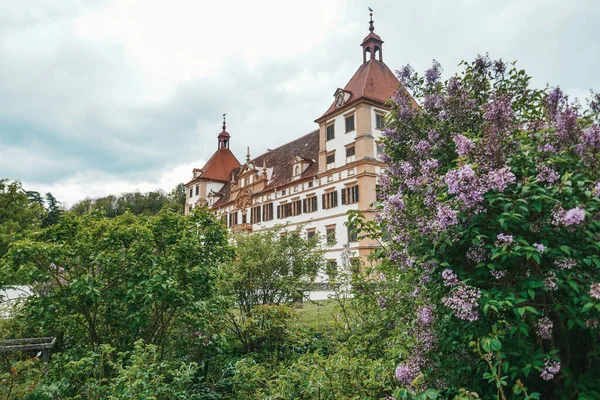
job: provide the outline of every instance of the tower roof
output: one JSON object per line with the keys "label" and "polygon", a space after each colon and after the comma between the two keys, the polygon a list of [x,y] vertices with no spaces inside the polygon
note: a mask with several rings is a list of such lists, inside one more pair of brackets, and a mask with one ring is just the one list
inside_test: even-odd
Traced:
{"label": "tower roof", "polygon": [[232,170],[240,167],[240,163],[230,149],[224,147],[217,150],[206,163],[201,170],[202,172],[198,177],[190,182],[201,179],[226,182]]}
{"label": "tower roof", "polygon": [[[373,58],[367,62],[362,64],[344,88],[344,90],[350,93],[350,97],[345,101],[344,109],[355,103],[360,99],[370,100],[384,105],[398,90],[400,83],[392,71],[388,68],[386,64]],[[335,100],[326,112],[315,121],[318,122],[327,117],[338,109]]]}

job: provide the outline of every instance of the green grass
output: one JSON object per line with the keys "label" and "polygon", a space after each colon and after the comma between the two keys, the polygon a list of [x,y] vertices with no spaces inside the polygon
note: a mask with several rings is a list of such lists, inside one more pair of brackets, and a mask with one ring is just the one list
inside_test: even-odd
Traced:
{"label": "green grass", "polygon": [[299,322],[304,326],[308,328],[320,328],[334,325],[335,323],[333,315],[337,312],[336,309],[337,304],[336,304],[335,300],[324,300],[315,302],[305,301],[303,304],[303,308],[298,310],[299,318]]}

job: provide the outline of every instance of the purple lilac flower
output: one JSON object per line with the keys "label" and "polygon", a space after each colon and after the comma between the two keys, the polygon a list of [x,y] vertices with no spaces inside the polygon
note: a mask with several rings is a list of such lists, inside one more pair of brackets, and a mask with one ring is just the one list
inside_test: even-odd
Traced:
{"label": "purple lilac flower", "polygon": [[494,62],[493,69],[495,74],[498,75],[502,75],[505,73],[506,69],[506,64],[500,59],[495,61]]}
{"label": "purple lilac flower", "polygon": [[485,108],[484,119],[490,123],[493,124],[496,129],[503,130],[509,127],[512,122],[513,118],[513,113],[510,99],[506,97],[502,97],[494,100],[486,105]]}
{"label": "purple lilac flower", "polygon": [[448,185],[448,193],[456,195],[457,199],[463,203],[467,207],[471,207],[482,201],[487,188],[477,178],[470,164],[468,164],[447,172],[444,178],[445,183]]}
{"label": "purple lilac flower", "polygon": [[454,211],[445,205],[439,205],[437,209],[437,224],[441,229],[445,229],[458,223],[458,219],[456,211]]}
{"label": "purple lilac flower", "polygon": [[456,151],[459,156],[465,156],[469,154],[472,150],[474,146],[473,142],[465,136],[461,134],[454,134],[452,136],[456,147]]}
{"label": "purple lilac flower", "polygon": [[534,243],[536,244],[533,244],[533,248],[534,246],[540,253],[544,253],[546,249],[546,247],[542,244],[538,243]]}
{"label": "purple lilac flower", "polygon": [[589,105],[591,110],[595,113],[600,113],[600,93],[596,93],[591,90],[590,91],[590,97],[588,100]]}
{"label": "purple lilac flower", "polygon": [[402,194],[399,192],[389,197],[387,202],[395,208],[395,209],[400,210],[404,209],[405,205]]}
{"label": "purple lilac flower", "polygon": [[512,243],[514,239],[513,235],[501,233],[497,235],[497,239],[494,243],[496,247],[500,247],[504,245],[510,244]]}
{"label": "purple lilac flower", "polygon": [[422,140],[414,147],[417,152],[424,153],[428,152],[431,148],[431,144],[427,141],[426,140]]}
{"label": "purple lilac flower", "polygon": [[395,372],[395,377],[401,384],[409,386],[421,373],[419,366],[416,363],[412,362],[403,363],[398,365]]}
{"label": "purple lilac flower", "polygon": [[396,71],[396,75],[403,85],[406,86],[410,83],[410,79],[413,75],[415,71],[414,70],[409,64],[405,65],[401,69]]}
{"label": "purple lilac flower", "polygon": [[537,173],[539,174],[535,178],[541,182],[543,182],[552,183],[559,179],[560,175],[554,170],[550,168],[545,165],[541,165],[536,168]]}
{"label": "purple lilac flower", "polygon": [[432,112],[443,107],[443,97],[439,94],[435,93],[433,94],[429,94],[424,97],[423,104],[424,109],[428,111]]}
{"label": "purple lilac flower", "polygon": [[566,107],[564,111],[557,111],[555,119],[555,125],[556,133],[558,137],[561,142],[572,142],[575,138],[577,127],[578,119],[579,117],[577,112],[574,108]]}
{"label": "purple lilac flower", "polygon": [[459,286],[448,295],[442,299],[442,303],[453,310],[456,317],[460,319],[470,321],[472,322],[478,319],[477,301],[481,296],[479,289],[464,284]]}
{"label": "purple lilac flower", "polygon": [[556,149],[553,145],[549,144],[546,144],[538,146],[537,151],[540,152],[556,153]]}
{"label": "purple lilac flower", "polygon": [[585,214],[584,210],[579,207],[576,207],[565,212],[564,216],[562,217],[562,221],[564,225],[568,226],[572,225],[576,225],[582,222],[585,218]]}
{"label": "purple lilac flower", "polygon": [[497,270],[491,270],[490,273],[496,280],[499,280],[503,278],[506,274],[506,272],[505,271]]}
{"label": "purple lilac flower", "polygon": [[434,60],[433,59],[432,66],[432,67],[425,72],[425,78],[427,83],[431,85],[436,84],[439,80],[441,77],[442,70],[441,65],[438,61]]}
{"label": "purple lilac flower", "polygon": [[489,254],[488,252],[484,247],[480,246],[473,245],[471,246],[470,246],[466,254],[467,259],[468,259],[476,263],[480,263],[483,262],[489,258]]}
{"label": "purple lilac flower", "polygon": [[600,283],[593,283],[592,285],[591,283],[589,294],[592,298],[599,299],[600,301]]}
{"label": "purple lilac flower", "polygon": [[556,279],[556,275],[553,271],[549,271],[546,277],[543,282],[544,285],[547,290],[553,291],[557,289]]}
{"label": "purple lilac flower", "polygon": [[500,192],[504,191],[508,185],[516,182],[516,178],[514,174],[510,170],[508,167],[504,167],[504,168],[493,170],[488,173],[488,183],[490,188],[498,190]]}
{"label": "purple lilac flower", "polygon": [[585,322],[585,326],[589,329],[595,329],[597,328],[599,324],[598,319],[594,319],[587,319]]}
{"label": "purple lilac flower", "polygon": [[600,182],[597,182],[594,187],[592,192],[595,197],[600,197]]}
{"label": "purple lilac flower", "polygon": [[548,381],[552,380],[555,376],[560,370],[560,362],[553,360],[545,360],[545,364],[540,376],[545,380]]}
{"label": "purple lilac flower", "polygon": [[456,286],[460,283],[458,279],[456,274],[451,270],[449,269],[445,269],[442,273],[442,278],[444,281],[444,285],[452,287]]}
{"label": "purple lilac flower", "polygon": [[588,128],[581,134],[579,139],[579,143],[576,147],[576,152],[581,155],[583,160],[586,165],[592,165],[596,163],[600,154],[600,126],[596,124]]}
{"label": "purple lilac flower", "polygon": [[435,130],[433,129],[428,132],[428,140],[433,143],[435,143],[439,138],[439,133]]}
{"label": "purple lilac flower", "polygon": [[573,259],[567,258],[562,258],[555,261],[554,262],[554,263],[558,268],[563,270],[567,269],[571,269],[572,267],[577,265],[577,261]]}
{"label": "purple lilac flower", "polygon": [[547,116],[553,121],[559,108],[566,102],[567,98],[558,86],[550,91],[546,97],[545,101],[547,110]]}
{"label": "purple lilac flower", "polygon": [[539,336],[543,339],[549,339],[552,337],[553,323],[548,317],[543,317],[537,322],[536,327],[536,331]]}
{"label": "purple lilac flower", "polygon": [[51,263],[50,265],[50,269],[51,268],[56,270],[57,268],[56,264],[55,263]]}
{"label": "purple lilac flower", "polygon": [[430,306],[425,306],[418,309],[417,313],[419,322],[424,325],[429,325],[432,323],[434,315],[433,314],[433,308]]}
{"label": "purple lilac flower", "polygon": [[378,306],[381,308],[379,309],[385,310],[383,309],[387,308],[387,303],[386,299],[382,296],[380,296],[377,298]]}

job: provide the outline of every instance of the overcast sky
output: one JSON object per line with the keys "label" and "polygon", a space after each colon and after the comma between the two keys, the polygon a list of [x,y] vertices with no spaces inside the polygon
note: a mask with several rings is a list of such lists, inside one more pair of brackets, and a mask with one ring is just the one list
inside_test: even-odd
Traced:
{"label": "overcast sky", "polygon": [[600,90],[600,1],[594,0],[305,0],[301,1],[189,0],[0,0],[0,177],[22,180],[27,189],[51,193],[69,205],[83,198],[136,190],[172,189],[177,183],[190,180],[192,167],[201,167],[215,150],[223,112],[227,112],[228,131],[232,136],[231,148],[242,162],[248,144],[253,157],[317,128],[313,121],[329,107],[335,88],[344,86],[363,60],[359,45],[368,31],[368,5],[375,9],[375,32],[382,36],[384,61],[393,71],[408,63],[423,72],[435,57],[443,66],[445,77],[455,72],[460,59],[472,60],[478,53],[489,52],[491,57],[514,61],[527,70],[536,86],[557,85],[583,100],[590,89]]}

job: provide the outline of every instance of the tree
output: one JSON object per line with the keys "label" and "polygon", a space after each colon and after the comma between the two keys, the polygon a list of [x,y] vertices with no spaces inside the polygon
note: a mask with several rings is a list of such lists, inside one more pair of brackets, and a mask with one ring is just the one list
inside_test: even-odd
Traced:
{"label": "tree", "polygon": [[59,201],[49,192],[45,196],[45,203],[44,205],[46,209],[47,213],[42,223],[42,227],[47,227],[56,224],[63,212],[62,208]]}
{"label": "tree", "polygon": [[135,340],[142,339],[149,344],[156,344],[163,352],[167,344],[176,341],[188,346],[195,341],[193,332],[211,331],[210,312],[216,291],[215,282],[219,265],[230,257],[231,253],[226,230],[209,210],[201,209],[187,217],[165,209],[153,217],[134,216],[128,212],[111,220],[97,213],[90,213],[80,216],[67,213],[56,224],[26,240],[15,243],[5,258],[6,264],[1,274],[8,283],[30,284],[34,293],[24,304],[20,318],[24,319],[32,331],[38,330],[44,336],[58,335],[67,347],[87,345],[95,351],[101,343],[109,344],[119,351],[131,349]]}
{"label": "tree", "polygon": [[0,259],[6,252],[10,244],[15,241],[23,238],[30,232],[39,228],[44,211],[43,207],[35,201],[31,201],[28,192],[24,191],[20,182],[16,181],[11,182],[6,179],[0,179]]}
{"label": "tree", "polygon": [[442,83],[440,65],[436,63],[421,77],[408,66],[398,72],[401,79],[423,107],[417,108],[408,94],[401,92],[390,102],[393,108],[383,140],[389,169],[380,182],[384,199],[378,221],[363,226],[364,230],[374,232],[381,223],[391,241],[387,242],[387,259],[379,266],[388,288],[381,291],[386,303],[401,303],[406,314],[395,314],[398,363],[396,375],[402,386],[417,391],[444,383],[447,397],[463,386],[487,396],[505,399],[513,395],[520,398],[567,397],[594,398],[600,396],[600,384],[595,375],[600,368],[600,343],[598,332],[600,313],[600,175],[600,130],[596,103],[586,112],[558,89],[538,90],[529,87],[530,78],[521,69],[480,56],[472,63],[464,63],[464,72]]}
{"label": "tree", "polygon": [[276,307],[281,305],[288,306],[301,299],[305,290],[309,290],[318,273],[324,266],[323,250],[317,234],[310,239],[302,235],[302,227],[282,233],[283,227],[279,226],[272,229],[256,232],[252,234],[239,234],[234,237],[236,253],[235,259],[224,267],[224,276],[221,283],[221,291],[234,302],[236,310],[230,312],[228,320],[231,328],[242,344],[245,351],[256,351],[263,346],[264,337],[258,335],[255,329],[262,328],[266,319],[277,321],[291,317],[285,309]]}

